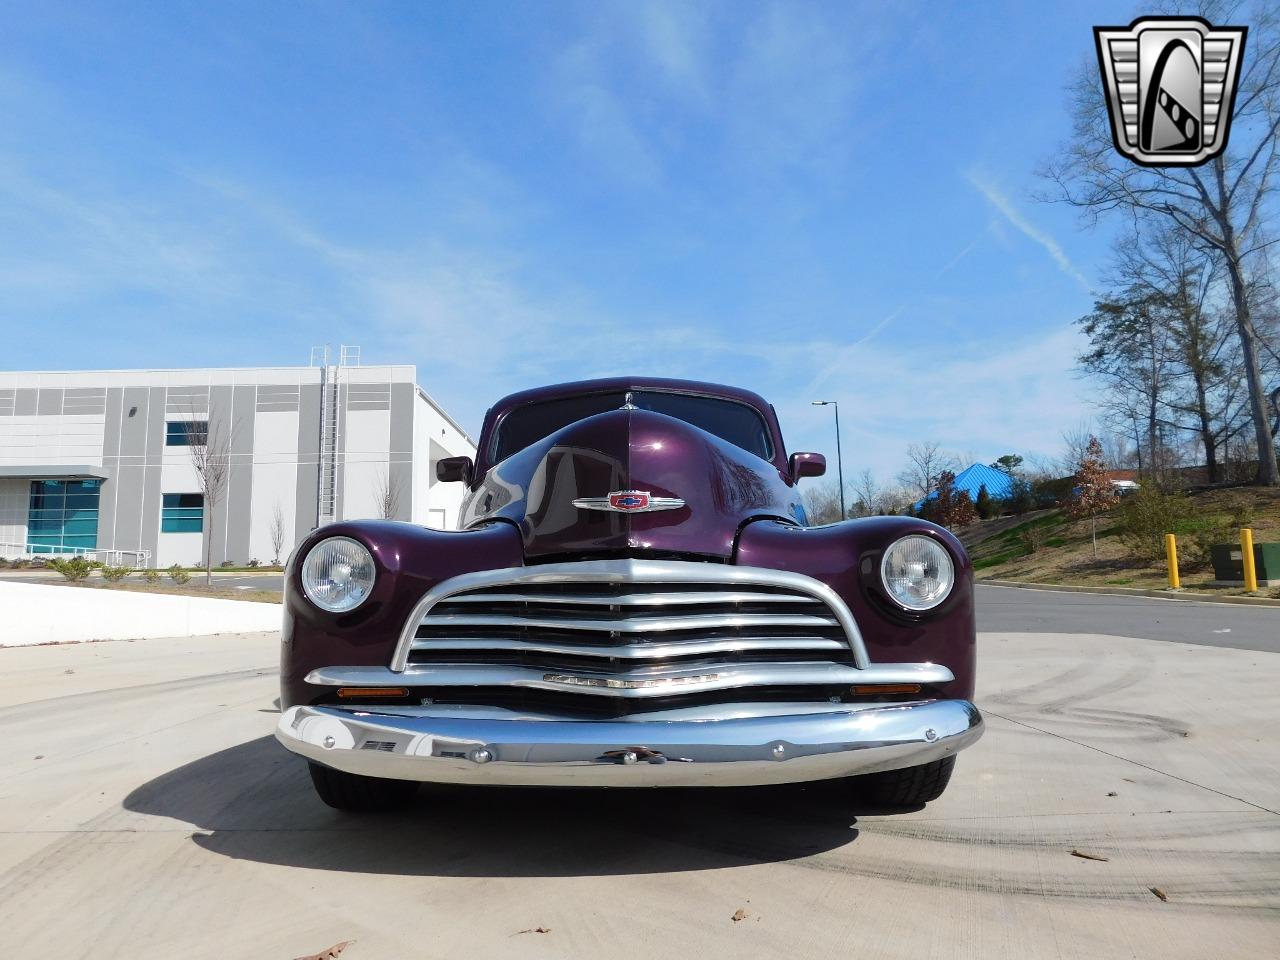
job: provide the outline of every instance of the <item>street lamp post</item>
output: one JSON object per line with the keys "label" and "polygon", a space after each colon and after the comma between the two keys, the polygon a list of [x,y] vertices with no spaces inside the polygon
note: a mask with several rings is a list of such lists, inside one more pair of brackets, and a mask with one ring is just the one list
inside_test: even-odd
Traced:
{"label": "street lamp post", "polygon": [[823,406],[829,405],[834,406],[837,448],[837,466],[841,513],[841,520],[846,519],[845,494],[843,478],[840,430],[838,401],[830,400],[823,400],[819,401],[812,401],[812,405]]}

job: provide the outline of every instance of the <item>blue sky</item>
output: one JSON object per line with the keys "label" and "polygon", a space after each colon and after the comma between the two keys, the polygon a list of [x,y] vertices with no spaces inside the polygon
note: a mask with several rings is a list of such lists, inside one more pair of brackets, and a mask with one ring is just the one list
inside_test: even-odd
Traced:
{"label": "blue sky", "polygon": [[899,470],[907,442],[928,438],[985,461],[1005,452],[1055,454],[1061,432],[1090,415],[1071,363],[1080,346],[1071,322],[1088,309],[1108,250],[1106,233],[1083,231],[1073,211],[1032,201],[1035,165],[1068,133],[1064,85],[1072,68],[1092,56],[1092,24],[1130,21],[1133,10],[1112,5],[757,3],[373,3],[63,4],[5,4],[0,50],[0,294],[6,370],[304,364],[312,344],[360,343],[366,362],[416,363],[421,383],[472,431],[497,395],[543,382],[633,372],[722,380],[757,388],[777,405],[790,448],[834,452],[829,413],[808,400],[840,399],[847,473],[869,466],[885,481]]}

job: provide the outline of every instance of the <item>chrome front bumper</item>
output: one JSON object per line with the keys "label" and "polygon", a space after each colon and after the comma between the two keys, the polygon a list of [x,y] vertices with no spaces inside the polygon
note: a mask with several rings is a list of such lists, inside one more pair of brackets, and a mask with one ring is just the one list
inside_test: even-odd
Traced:
{"label": "chrome front bumper", "polygon": [[354,774],[411,781],[480,784],[613,787],[670,786],[746,786],[830,779],[919,765],[950,755],[978,740],[984,729],[979,710],[968,701],[949,700],[887,705],[837,705],[809,712],[762,716],[732,716],[735,708],[726,705],[724,719],[617,720],[597,721],[554,719],[482,719],[413,712],[378,712],[378,708],[290,707],[281,717],[275,735],[286,748],[323,765]]}

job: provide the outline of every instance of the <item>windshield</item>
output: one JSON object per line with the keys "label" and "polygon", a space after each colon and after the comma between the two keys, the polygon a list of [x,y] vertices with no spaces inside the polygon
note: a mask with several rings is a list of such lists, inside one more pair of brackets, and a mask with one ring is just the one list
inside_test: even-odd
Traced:
{"label": "windshield", "polygon": [[[735,401],[703,396],[664,392],[631,391],[631,402],[634,406],[680,419],[767,460],[773,455],[769,430],[762,416],[752,407]],[[498,428],[494,449],[494,462],[502,460],[578,420],[622,407],[626,401],[626,394],[620,391],[568,397],[515,408],[503,418]]]}

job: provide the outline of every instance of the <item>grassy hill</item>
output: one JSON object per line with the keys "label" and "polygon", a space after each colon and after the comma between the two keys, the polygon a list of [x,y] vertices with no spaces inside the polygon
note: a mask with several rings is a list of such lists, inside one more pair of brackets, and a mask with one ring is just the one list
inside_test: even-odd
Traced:
{"label": "grassy hill", "polygon": [[[998,579],[1055,584],[1116,586],[1156,590],[1168,586],[1164,562],[1150,563],[1133,559],[1122,541],[1118,513],[1114,510],[1098,519],[1098,554],[1095,560],[1088,521],[1075,522],[1057,509],[979,522],[959,533],[973,560],[977,579]],[[1239,488],[1231,490],[1212,490],[1190,496],[1191,505],[1199,517],[1229,517],[1242,502],[1252,510],[1255,542],[1280,542],[1280,490]],[[1195,564],[1190,543],[1180,538],[1180,571],[1184,590],[1220,594],[1243,594],[1243,588],[1214,586],[1211,566]],[[1280,588],[1261,588],[1259,595],[1280,596]]]}

